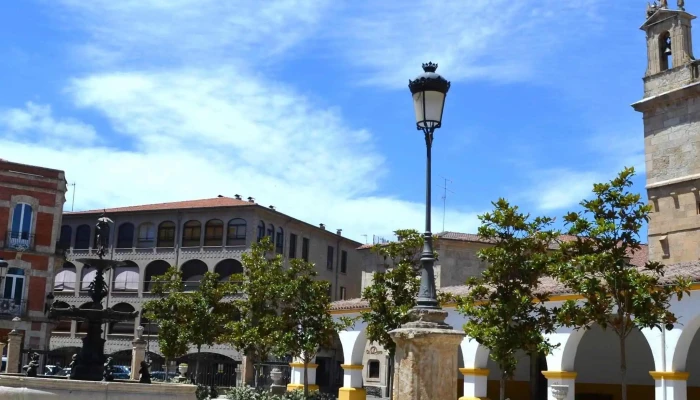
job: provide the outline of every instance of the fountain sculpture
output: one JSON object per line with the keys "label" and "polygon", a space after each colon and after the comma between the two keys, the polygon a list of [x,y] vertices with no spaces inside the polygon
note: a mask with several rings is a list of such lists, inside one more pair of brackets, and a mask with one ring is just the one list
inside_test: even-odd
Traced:
{"label": "fountain sculpture", "polygon": [[105,341],[102,336],[102,324],[111,322],[133,321],[138,315],[138,311],[130,312],[124,312],[116,311],[110,308],[103,308],[102,302],[108,293],[108,287],[103,274],[111,268],[125,265],[124,262],[105,259],[109,226],[112,221],[103,214],[98,220],[97,224],[96,249],[98,258],[85,258],[75,260],[96,269],[96,276],[89,286],[88,291],[92,301],[88,308],[76,308],[75,306],[59,308],[52,305],[49,310],[49,318],[57,321],[68,320],[74,320],[88,323],[87,335],[82,339],[83,345],[79,354],[73,356],[72,369],[69,379],[99,381],[110,376],[104,353],[104,347]]}

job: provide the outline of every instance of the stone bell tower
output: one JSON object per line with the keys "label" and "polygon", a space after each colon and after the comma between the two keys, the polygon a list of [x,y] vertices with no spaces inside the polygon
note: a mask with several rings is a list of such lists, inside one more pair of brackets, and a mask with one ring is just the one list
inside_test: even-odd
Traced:
{"label": "stone bell tower", "polygon": [[679,1],[679,10],[668,9],[667,1],[662,1],[660,6],[648,6],[646,22],[640,27],[646,34],[648,66],[644,78],[644,99],[632,105],[635,110],[643,113],[646,169],[646,187],[649,203],[653,208],[650,218],[648,236],[650,260],[662,262],[668,264],[700,260],[700,63],[694,59],[692,52],[691,22],[696,17],[683,10],[683,2]]}

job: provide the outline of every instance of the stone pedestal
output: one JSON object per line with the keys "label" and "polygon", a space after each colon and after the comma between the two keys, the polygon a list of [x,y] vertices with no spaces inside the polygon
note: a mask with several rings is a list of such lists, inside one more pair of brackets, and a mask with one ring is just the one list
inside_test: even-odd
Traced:
{"label": "stone pedestal", "polygon": [[20,373],[21,346],[23,335],[19,332],[13,329],[8,335],[8,341],[7,362],[6,371],[4,372],[11,373]]}
{"label": "stone pedestal", "polygon": [[[291,382],[287,386],[287,391],[302,390],[304,389],[304,364],[300,362],[289,363],[292,368],[291,373]],[[318,364],[306,364],[307,370],[307,382],[309,391],[318,391],[319,387],[316,383],[316,371]]]}
{"label": "stone pedestal", "polygon": [[395,365],[393,384],[393,400],[453,400],[457,398],[458,347],[465,335],[444,323],[448,312],[441,310],[412,310],[412,321],[389,333],[396,344]]}
{"label": "stone pedestal", "polygon": [[557,400],[554,395],[556,391],[561,392],[560,388],[553,389],[553,386],[567,386],[568,388],[565,400],[575,400],[575,379],[578,373],[569,371],[542,371],[542,374],[547,378],[548,392],[547,400]]}
{"label": "stone pedestal", "polygon": [[687,381],[689,377],[689,372],[671,372],[651,371],[650,374],[655,380],[655,389],[656,399],[679,400],[687,400]]}
{"label": "stone pedestal", "polygon": [[341,365],[344,371],[343,387],[339,388],[338,400],[366,400],[366,392],[363,386],[363,378],[362,373],[363,369],[363,365],[344,365]]}
{"label": "stone pedestal", "polygon": [[254,386],[255,382],[255,371],[253,362],[251,356],[246,355],[242,358],[241,369],[241,378],[242,386]]}
{"label": "stone pedestal", "polygon": [[141,362],[146,359],[146,348],[147,342],[142,339],[136,339],[132,341],[132,353],[131,370],[131,374],[130,378],[133,380],[140,380],[139,372],[141,368]]}

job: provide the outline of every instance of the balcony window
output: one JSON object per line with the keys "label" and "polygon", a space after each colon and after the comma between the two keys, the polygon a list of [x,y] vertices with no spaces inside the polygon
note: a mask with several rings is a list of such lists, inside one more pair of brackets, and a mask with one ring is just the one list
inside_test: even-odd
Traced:
{"label": "balcony window", "polygon": [[276,253],[281,254],[283,254],[284,244],[284,232],[282,228],[278,227],[276,235]]}
{"label": "balcony window", "polygon": [[19,203],[14,207],[11,228],[8,237],[8,248],[27,249],[31,247],[31,238],[32,240],[31,230],[33,211],[31,205],[24,203]]}
{"label": "balcony window", "polygon": [[57,274],[54,280],[54,291],[75,291],[76,273],[76,267],[70,262],[64,263],[62,268]]}
{"label": "balcony window", "polygon": [[85,291],[89,290],[89,287],[96,277],[97,269],[84,265],[81,271],[81,286],[80,290]]}
{"label": "balcony window", "polygon": [[[150,248],[154,246],[155,240],[155,226],[151,223],[144,223],[139,226],[138,230],[137,243],[137,247],[142,248]],[[174,236],[174,229],[173,231],[173,238]]]}
{"label": "balcony window", "polygon": [[257,241],[259,242],[262,241],[262,240],[265,235],[265,225],[264,221],[261,220],[258,225]]}
{"label": "balcony window", "polygon": [[239,218],[235,218],[228,222],[227,239],[227,245],[232,246],[245,245],[246,237],[246,233],[247,225],[245,220]]}
{"label": "balcony window", "polygon": [[344,274],[347,273],[347,261],[348,255],[347,251],[343,250],[342,252],[341,250],[341,261],[340,272]]}
{"label": "balcony window", "polygon": [[268,224],[267,232],[267,236],[269,236],[270,237],[272,242],[274,243],[274,240],[275,228],[273,224]]}
{"label": "balcony window", "polygon": [[175,224],[170,221],[165,221],[160,224],[158,228],[158,236],[157,247],[164,247],[171,248],[175,247]]}
{"label": "balcony window", "polygon": [[113,290],[123,292],[138,292],[139,276],[139,269],[137,265],[131,261],[126,261],[127,265],[116,267],[113,275],[114,277]]}
{"label": "balcony window", "polygon": [[24,270],[17,268],[9,268],[4,281],[3,299],[10,299],[14,300],[15,304],[20,305],[23,297],[24,281],[25,281]]}
{"label": "balcony window", "polygon": [[289,247],[289,251],[288,256],[291,260],[292,259],[296,258],[297,252],[297,248],[296,250],[297,244],[297,235],[295,234],[290,234]]}
{"label": "balcony window", "polygon": [[71,226],[65,225],[64,224],[61,228],[59,240],[59,248],[63,249],[67,249],[70,248],[71,241],[72,237],[72,230]]}
{"label": "balcony window", "polygon": [[[105,248],[109,248],[111,246],[110,239],[110,234],[111,228],[106,228],[108,229],[104,232],[101,233],[105,236],[102,240],[102,244],[103,242],[105,246]],[[98,236],[98,231],[96,228],[94,236],[93,248],[97,248],[99,244],[97,236]]]}
{"label": "balcony window", "polygon": [[90,242],[91,230],[90,226],[85,224],[86,225],[81,225],[77,227],[76,231],[76,235],[74,249],[87,250],[90,246]]}
{"label": "balcony window", "polygon": [[340,300],[346,300],[346,288],[341,286],[340,289]]}
{"label": "balcony window", "polygon": [[192,220],[185,223],[183,228],[182,241],[182,247],[199,247],[201,244],[201,223],[198,221]]}
{"label": "balcony window", "polygon": [[328,246],[327,249],[327,269],[329,270],[333,270],[334,246]]}
{"label": "balcony window", "polygon": [[308,238],[303,238],[302,241],[302,259],[307,262],[309,261],[310,243],[310,239]]}
{"label": "balcony window", "polygon": [[117,237],[117,243],[116,247],[122,249],[131,248],[133,247],[134,231],[134,225],[131,223],[124,223],[119,226]]}
{"label": "balcony window", "polygon": [[204,246],[223,246],[223,222],[218,219],[214,219],[208,221],[205,226],[205,231]]}

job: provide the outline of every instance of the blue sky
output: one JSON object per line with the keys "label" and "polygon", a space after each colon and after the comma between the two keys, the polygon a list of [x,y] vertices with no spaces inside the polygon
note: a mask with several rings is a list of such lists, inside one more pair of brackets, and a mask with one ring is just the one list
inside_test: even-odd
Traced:
{"label": "blue sky", "polygon": [[[76,182],[75,210],[240,194],[314,224],[324,222],[330,229],[343,228],[346,235],[364,242],[363,234],[388,236],[394,228],[421,228],[424,196],[424,140],[415,128],[408,81],[420,73],[421,62],[437,61],[440,73],[452,82],[442,128],[437,132],[434,147],[434,232],[442,231],[442,177],[451,178],[445,230],[476,232],[478,214],[488,210],[491,201],[503,196],[534,214],[560,216],[589,194],[593,183],[610,179],[625,165],[637,167],[636,191],[644,190],[642,117],[628,106],[641,98],[646,57],[643,33],[646,1],[475,0],[411,1],[271,0],[266,2],[198,0],[49,0],[0,2],[0,158],[66,170],[68,182]],[[687,5],[688,12],[700,12],[695,3]]]}

